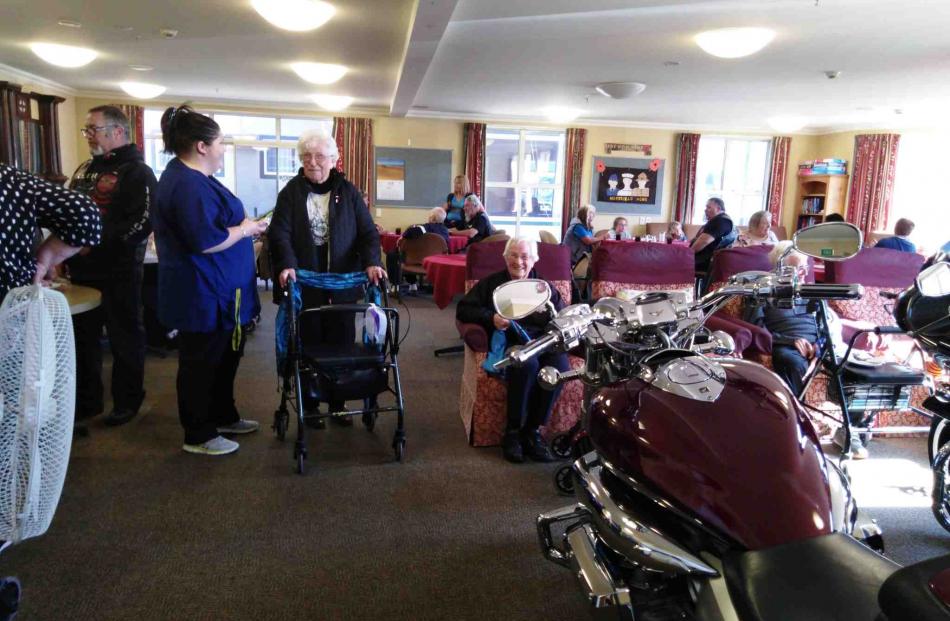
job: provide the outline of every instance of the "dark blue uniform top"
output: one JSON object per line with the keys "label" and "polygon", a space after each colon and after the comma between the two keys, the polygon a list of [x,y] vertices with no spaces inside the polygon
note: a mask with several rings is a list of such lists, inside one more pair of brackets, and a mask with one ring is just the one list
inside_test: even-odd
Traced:
{"label": "dark blue uniform top", "polygon": [[243,239],[223,251],[205,254],[203,250],[219,244],[228,237],[228,227],[237,226],[246,218],[242,202],[216,179],[190,168],[176,158],[169,162],[158,183],[152,218],[159,260],[158,316],[163,325],[187,332],[207,332],[233,329],[238,303],[240,324],[246,324],[261,311],[256,286],[253,245],[251,238]]}

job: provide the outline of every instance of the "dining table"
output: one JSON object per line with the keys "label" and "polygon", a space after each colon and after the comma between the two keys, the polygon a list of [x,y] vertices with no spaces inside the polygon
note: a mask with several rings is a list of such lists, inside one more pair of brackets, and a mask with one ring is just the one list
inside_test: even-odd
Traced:
{"label": "dining table", "polygon": [[422,264],[426,274],[426,278],[433,288],[433,299],[440,309],[446,308],[455,296],[465,292],[465,278],[466,256],[457,254],[447,254],[445,255],[435,255],[424,258]]}

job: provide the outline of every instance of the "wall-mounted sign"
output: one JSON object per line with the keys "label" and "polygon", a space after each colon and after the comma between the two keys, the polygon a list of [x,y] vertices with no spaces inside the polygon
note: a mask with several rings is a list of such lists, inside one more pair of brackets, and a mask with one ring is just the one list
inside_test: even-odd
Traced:
{"label": "wall-mounted sign", "polygon": [[610,155],[613,151],[632,152],[641,152],[647,156],[652,155],[652,145],[648,144],[635,144],[613,143],[605,143],[604,147],[606,154]]}

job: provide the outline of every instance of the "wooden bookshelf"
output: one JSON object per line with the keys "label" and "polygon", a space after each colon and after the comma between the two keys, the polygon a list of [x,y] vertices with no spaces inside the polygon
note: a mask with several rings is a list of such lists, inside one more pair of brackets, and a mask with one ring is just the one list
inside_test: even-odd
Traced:
{"label": "wooden bookshelf", "polygon": [[798,186],[798,212],[795,229],[797,230],[823,222],[825,217],[833,213],[844,214],[846,196],[849,176],[845,175],[812,175],[799,177]]}
{"label": "wooden bookshelf", "polygon": [[24,93],[19,85],[0,80],[0,162],[7,164],[53,182],[62,184],[66,181],[66,176],[62,174],[57,106],[65,100],[60,97],[35,93]]}

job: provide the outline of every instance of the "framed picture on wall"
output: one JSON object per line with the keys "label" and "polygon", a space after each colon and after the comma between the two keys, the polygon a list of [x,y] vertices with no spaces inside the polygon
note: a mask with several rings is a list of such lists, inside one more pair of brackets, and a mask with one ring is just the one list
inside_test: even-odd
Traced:
{"label": "framed picture on wall", "polygon": [[594,156],[592,160],[591,203],[596,207],[599,213],[610,213],[659,216],[661,211],[665,160],[656,158],[630,158],[607,156]]}

